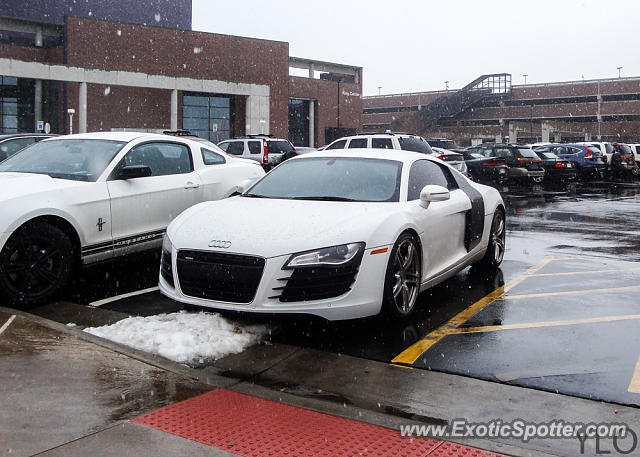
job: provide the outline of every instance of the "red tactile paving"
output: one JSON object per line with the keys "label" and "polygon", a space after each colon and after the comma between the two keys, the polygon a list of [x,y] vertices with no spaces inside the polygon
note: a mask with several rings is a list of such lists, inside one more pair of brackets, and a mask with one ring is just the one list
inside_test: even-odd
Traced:
{"label": "red tactile paving", "polygon": [[465,446],[450,442],[443,442],[428,454],[429,457],[507,457],[500,454]]}
{"label": "red tactile paving", "polygon": [[247,457],[340,456],[382,456],[386,457],[441,456],[488,457],[495,454],[428,438],[402,438],[398,431],[288,405],[224,389],[220,389],[161,409],[139,417],[132,421],[195,441]]}

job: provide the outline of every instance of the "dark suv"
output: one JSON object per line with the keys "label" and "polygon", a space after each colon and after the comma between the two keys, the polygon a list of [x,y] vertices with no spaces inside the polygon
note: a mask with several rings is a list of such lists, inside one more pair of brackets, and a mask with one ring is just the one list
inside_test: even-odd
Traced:
{"label": "dark suv", "polygon": [[541,159],[537,156],[531,148],[527,147],[510,144],[483,144],[471,149],[486,157],[492,157],[504,159],[509,167],[509,182],[515,185],[538,186],[542,184],[545,174]]}

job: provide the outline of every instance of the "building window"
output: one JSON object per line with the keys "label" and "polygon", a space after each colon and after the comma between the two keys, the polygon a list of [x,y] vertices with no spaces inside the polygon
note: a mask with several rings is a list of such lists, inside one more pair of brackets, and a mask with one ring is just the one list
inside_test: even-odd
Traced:
{"label": "building window", "polygon": [[30,79],[0,76],[0,133],[32,132],[34,128],[34,80]]}
{"label": "building window", "polygon": [[234,114],[233,104],[230,96],[220,95],[184,93],[183,98],[183,128],[200,137],[216,143],[231,138],[231,133],[232,118]]}
{"label": "building window", "polygon": [[289,139],[295,146],[310,146],[310,100],[291,98],[289,100]]}

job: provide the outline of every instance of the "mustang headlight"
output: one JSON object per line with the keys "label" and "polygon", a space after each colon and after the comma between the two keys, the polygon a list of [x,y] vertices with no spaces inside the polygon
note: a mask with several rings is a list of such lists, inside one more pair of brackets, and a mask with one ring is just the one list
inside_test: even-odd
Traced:
{"label": "mustang headlight", "polygon": [[358,262],[362,257],[365,246],[365,242],[352,243],[293,254],[285,264],[283,269],[289,269],[305,267],[330,266],[344,266],[348,264]]}

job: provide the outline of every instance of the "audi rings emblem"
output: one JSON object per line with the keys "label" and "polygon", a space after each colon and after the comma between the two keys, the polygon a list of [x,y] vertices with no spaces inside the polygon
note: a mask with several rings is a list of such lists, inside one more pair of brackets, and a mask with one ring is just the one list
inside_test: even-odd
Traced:
{"label": "audi rings emblem", "polygon": [[232,244],[230,241],[220,240],[212,240],[208,245],[209,247],[216,248],[228,249],[231,245]]}

